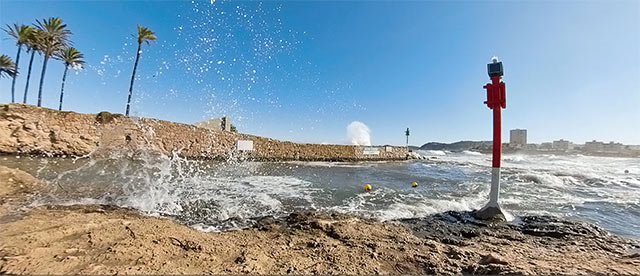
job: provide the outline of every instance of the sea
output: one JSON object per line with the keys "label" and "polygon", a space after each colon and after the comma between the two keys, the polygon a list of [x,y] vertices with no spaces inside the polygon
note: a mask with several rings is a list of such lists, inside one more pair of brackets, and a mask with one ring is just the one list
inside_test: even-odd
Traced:
{"label": "sea", "polygon": [[[116,154],[108,157],[52,158],[21,156],[0,156],[0,165],[27,171],[46,183],[47,189],[31,205],[107,204],[135,209],[147,215],[167,217],[203,231],[226,231],[251,227],[257,220],[266,216],[283,217],[295,211],[318,211],[343,213],[386,221],[407,218],[418,218],[449,210],[466,211],[482,208],[488,200],[491,172],[491,156],[476,152],[416,151],[428,159],[384,162],[252,162],[197,160],[188,160],[174,156],[140,156],[134,157]],[[634,239],[640,239],[640,159],[570,155],[536,154],[536,155],[503,155],[500,198],[501,206],[515,217],[529,215],[548,215],[597,224],[612,233]],[[372,185],[372,191],[363,191],[366,184]],[[415,182],[419,185],[413,188],[411,182]]]}

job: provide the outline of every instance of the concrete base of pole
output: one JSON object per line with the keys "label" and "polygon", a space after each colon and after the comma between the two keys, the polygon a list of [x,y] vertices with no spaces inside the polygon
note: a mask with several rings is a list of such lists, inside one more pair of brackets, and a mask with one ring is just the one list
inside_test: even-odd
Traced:
{"label": "concrete base of pole", "polygon": [[492,179],[490,193],[489,197],[489,201],[485,207],[475,212],[474,215],[476,218],[484,220],[496,220],[507,221],[512,217],[503,211],[498,203],[499,196],[500,180],[500,167],[497,168],[492,168]]}
{"label": "concrete base of pole", "polygon": [[486,220],[494,220],[505,221],[509,220],[510,216],[499,207],[501,206],[490,206],[488,205],[483,208],[475,212],[474,215],[477,219]]}

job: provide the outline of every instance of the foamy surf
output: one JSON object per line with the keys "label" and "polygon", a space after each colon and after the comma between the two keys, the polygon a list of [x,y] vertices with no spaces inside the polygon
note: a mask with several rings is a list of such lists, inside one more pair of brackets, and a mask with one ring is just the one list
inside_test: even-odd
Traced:
{"label": "foamy surf", "polygon": [[[235,163],[150,157],[132,160],[117,156],[112,159],[68,159],[8,158],[0,160],[0,164],[30,170],[49,183],[51,192],[38,200],[36,204],[107,204],[136,209],[150,215],[169,216],[203,231],[222,231],[252,226],[257,218],[268,216],[281,217],[296,211],[311,210],[352,214],[382,220],[414,218],[451,210],[466,211],[481,208],[486,202],[489,187],[490,165],[487,155],[449,152],[435,159],[404,162],[368,162],[346,163],[316,162],[251,162]],[[572,156],[530,155],[525,156],[507,155],[503,163],[501,204],[514,215],[551,215],[582,218],[597,223],[615,233],[637,237],[636,223],[640,218],[640,169],[636,159]],[[366,183],[373,187],[372,192],[364,192],[363,187]],[[409,184],[414,181],[419,185],[414,188]]]}

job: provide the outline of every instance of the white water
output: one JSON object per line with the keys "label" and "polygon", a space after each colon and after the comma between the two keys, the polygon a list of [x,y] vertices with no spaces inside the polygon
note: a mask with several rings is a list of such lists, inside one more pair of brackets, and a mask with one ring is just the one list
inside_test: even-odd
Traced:
{"label": "white water", "polygon": [[367,125],[361,122],[357,121],[352,121],[347,127],[347,136],[350,143],[354,145],[369,146],[371,145],[370,130]]}
{"label": "white water", "polygon": [[[189,161],[178,158],[150,157],[129,161],[121,156],[96,160],[42,159],[6,157],[0,160],[0,164],[24,169],[49,182],[52,192],[37,203],[51,204],[97,203],[131,207],[149,214],[175,217],[186,224],[209,232],[248,226],[256,218],[264,216],[283,216],[295,210],[319,210],[355,214],[382,220],[418,217],[449,210],[470,210],[482,207],[487,200],[490,180],[490,155],[441,152],[421,152],[438,159],[401,162],[332,163],[326,162],[242,163],[202,161]],[[539,155],[506,155],[503,160],[501,204],[514,215],[553,215],[594,222],[615,233],[638,238],[640,231],[640,163],[638,159],[602,157]],[[363,192],[363,184],[372,184],[373,192]],[[420,184],[416,189],[409,186],[414,180]]]}

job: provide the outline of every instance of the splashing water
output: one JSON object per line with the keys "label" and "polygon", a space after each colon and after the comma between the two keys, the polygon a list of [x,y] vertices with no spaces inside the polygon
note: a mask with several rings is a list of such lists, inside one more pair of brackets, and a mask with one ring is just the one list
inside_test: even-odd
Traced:
{"label": "splashing water", "polygon": [[[247,227],[263,216],[285,216],[294,211],[305,210],[331,211],[359,215],[381,220],[419,217],[449,210],[470,210],[482,207],[487,201],[490,178],[490,156],[445,152],[422,152],[426,155],[437,155],[437,159],[402,162],[369,162],[347,163],[311,162],[222,162],[147,155],[137,155],[125,153],[104,158],[60,159],[55,158],[7,157],[0,158],[0,165],[23,169],[49,184],[49,193],[40,198],[36,204],[108,204],[133,208],[148,214],[172,217],[185,224],[207,231],[217,231]],[[640,168],[637,159],[575,156],[522,155],[506,155],[503,166],[501,200],[504,207],[515,215],[555,215],[593,222],[617,234],[638,238],[640,215]],[[363,182],[371,184],[374,190],[366,194],[362,191]],[[413,181],[420,183],[416,189],[410,186]]]}
{"label": "splashing water", "polygon": [[[172,217],[185,224],[208,231],[217,231],[249,226],[257,218],[264,216],[283,216],[297,210],[319,210],[356,214],[383,220],[416,217],[449,210],[470,210],[486,204],[490,178],[490,156],[475,152],[456,153],[432,151],[423,154],[437,156],[436,161],[350,163],[300,162],[270,163],[241,163],[183,159],[176,156],[155,156],[143,152],[139,155],[121,153],[110,156],[75,159],[0,157],[0,165],[22,169],[45,181],[50,190],[34,204],[106,204],[134,208],[144,213]],[[301,116],[300,120],[305,127],[326,118],[336,119],[335,109],[363,108],[343,93],[351,87],[350,83],[322,84],[318,71],[296,51],[309,39],[306,32],[288,26],[280,20],[280,3],[210,1],[182,2],[174,32],[160,37],[151,47],[144,48],[144,63],[135,79],[144,81],[134,95],[134,108],[144,101],[160,101],[170,106],[174,101],[182,100],[191,104],[205,102],[201,120],[224,114],[230,115],[238,126],[253,117],[251,106],[286,108]],[[574,217],[594,222],[618,234],[635,237],[640,234],[640,168],[636,159],[571,156],[505,156],[501,199],[504,206],[515,215],[544,214]],[[105,86],[128,80],[130,67],[135,56],[135,38],[123,34],[123,47],[104,54],[100,62],[88,65],[80,74],[96,74]],[[370,130],[363,122],[353,121],[347,128],[348,144],[371,145]],[[304,87],[282,99],[272,92],[280,89],[286,87]],[[362,193],[363,183],[372,184],[373,192]],[[420,184],[416,189],[408,184],[414,181]],[[124,98],[126,89],[117,92]],[[627,168],[631,173],[620,173]]]}
{"label": "splashing water", "polygon": [[354,121],[347,126],[347,135],[349,143],[356,145],[369,146],[371,145],[370,134],[370,129],[363,123],[358,121]]}
{"label": "splashing water", "polygon": [[[323,81],[322,73],[301,48],[314,38],[303,27],[284,20],[282,3],[243,1],[179,1],[174,4],[176,17],[170,22],[175,22],[172,31],[158,32],[158,39],[150,45],[144,45],[142,59],[136,78],[133,97],[132,115],[191,123],[225,115],[231,117],[237,129],[247,129],[247,124],[252,124],[252,133],[262,132],[263,123],[256,124],[255,120],[263,121],[265,115],[282,112],[301,114],[291,129],[313,129],[314,125],[321,124],[324,118],[342,116],[342,112],[335,114],[336,109],[346,112],[353,109],[362,109],[349,91],[351,84],[343,80]],[[114,95],[126,99],[128,90],[111,84],[128,82],[135,57],[136,41],[129,33],[120,37],[121,46],[108,51],[91,49],[92,55],[104,57],[98,61],[88,64],[81,74],[94,75],[100,84],[101,95]],[[98,102],[97,108],[101,110],[115,110]],[[190,106],[188,112],[181,110],[185,106]],[[309,103],[301,107],[300,102]],[[287,91],[285,96],[281,91]]]}

